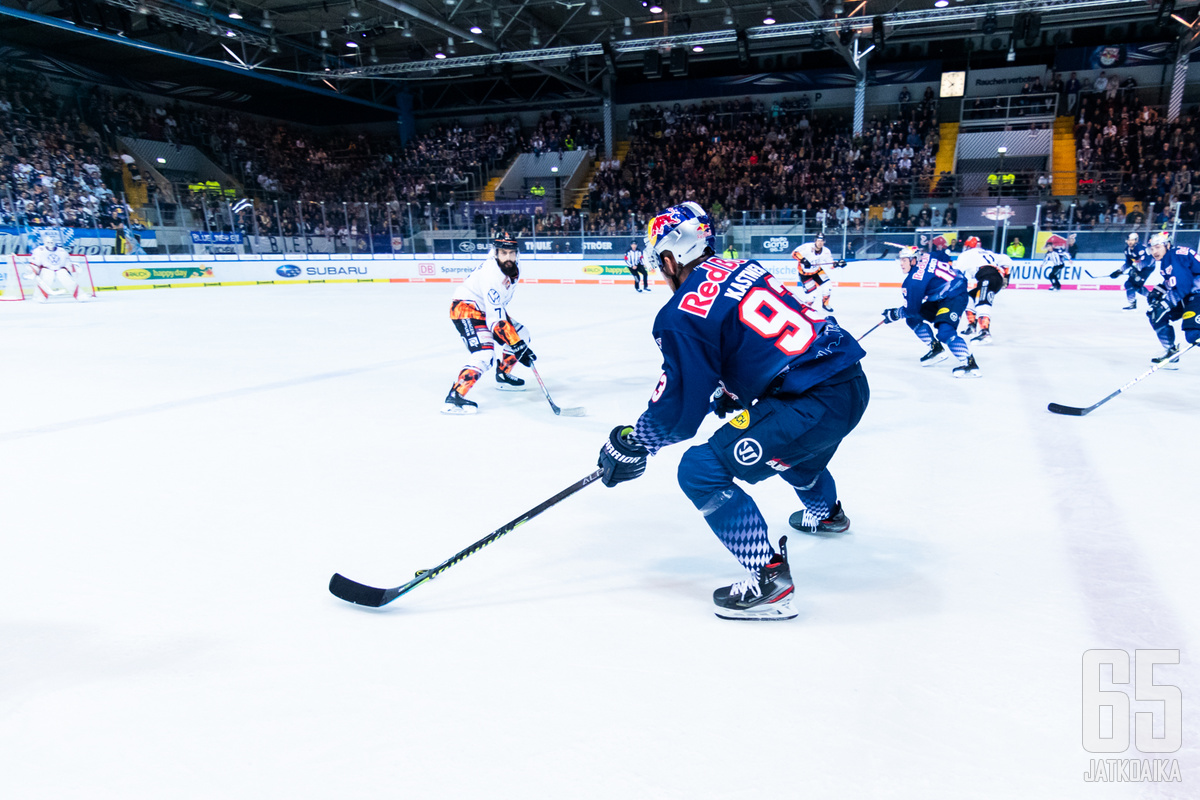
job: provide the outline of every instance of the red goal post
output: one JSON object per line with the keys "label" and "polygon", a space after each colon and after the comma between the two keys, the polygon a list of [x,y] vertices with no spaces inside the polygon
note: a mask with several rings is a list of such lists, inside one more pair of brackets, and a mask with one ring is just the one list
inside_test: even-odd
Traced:
{"label": "red goal post", "polygon": [[[16,301],[33,298],[37,295],[36,282],[30,263],[31,254],[18,254],[4,257],[0,264],[0,301]],[[69,255],[72,271],[72,276],[82,291],[94,298],[97,294],[94,280],[86,255]]]}

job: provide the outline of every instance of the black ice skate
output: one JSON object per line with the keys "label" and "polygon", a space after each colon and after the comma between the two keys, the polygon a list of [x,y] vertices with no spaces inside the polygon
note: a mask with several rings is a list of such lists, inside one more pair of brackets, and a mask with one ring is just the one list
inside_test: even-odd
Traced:
{"label": "black ice skate", "polygon": [[953,369],[952,373],[955,378],[976,378],[982,376],[979,367],[972,353],[965,362]]}
{"label": "black ice skate", "polygon": [[497,368],[496,374],[497,388],[507,391],[525,391],[525,380],[514,376],[509,372],[503,372]]}
{"label": "black ice skate", "polygon": [[990,344],[992,340],[990,330],[984,330],[970,339],[970,341],[985,344]]}
{"label": "black ice skate", "polygon": [[786,554],[786,535],[779,542],[780,553],[776,554],[759,572],[757,576],[714,591],[713,600],[718,609],[714,613],[721,619],[779,621],[795,618],[797,614],[791,603],[794,589]]}
{"label": "black ice skate", "polygon": [[452,388],[448,394],[442,412],[443,414],[458,415],[465,415],[478,413],[478,404],[473,401],[467,399]]}
{"label": "black ice skate", "polygon": [[1131,300],[1129,304],[1121,310],[1136,310],[1137,306],[1137,301],[1136,297]]}
{"label": "black ice skate", "polygon": [[792,514],[789,519],[789,524],[795,529],[804,533],[815,535],[831,535],[844,533],[850,529],[850,519],[845,515],[839,500],[835,505],[829,517],[818,522],[815,526],[806,523],[804,510]]}
{"label": "black ice skate", "polygon": [[1159,364],[1167,362],[1163,367],[1167,369],[1178,369],[1179,360],[1178,355],[1180,349],[1177,344],[1173,344],[1167,348],[1163,355],[1151,359],[1152,363]]}
{"label": "black ice skate", "polygon": [[935,339],[932,343],[930,349],[925,355],[920,358],[920,362],[922,366],[931,366],[941,362],[948,358],[950,354],[943,345],[941,341]]}
{"label": "black ice skate", "polygon": [[967,325],[967,327],[962,331],[961,335],[964,337],[968,337],[974,334],[977,330],[976,323],[972,322]]}

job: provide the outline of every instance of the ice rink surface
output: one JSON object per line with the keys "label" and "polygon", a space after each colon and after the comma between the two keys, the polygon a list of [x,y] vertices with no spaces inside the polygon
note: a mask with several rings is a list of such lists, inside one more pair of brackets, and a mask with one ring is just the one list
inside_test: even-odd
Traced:
{"label": "ice rink surface", "polygon": [[[864,340],[872,404],[831,465],[853,530],[839,539],[789,538],[799,618],[776,624],[718,621],[710,592],[743,574],[675,484],[683,443],[656,455],[643,479],[611,489],[595,484],[380,611],[344,604],[325,590],[333,571],[379,587],[402,584],[589,473],[610,428],[637,420],[661,372],[649,326],[669,291],[636,294],[627,286],[521,286],[510,311],[531,329],[539,368],[559,406],[586,405],[586,418],[555,418],[527,370],[531,391],[501,394],[487,376],[472,393],[483,413],[465,419],[437,413],[466,352],[448,319],[449,285],[258,287],[105,293],[89,305],[17,303],[0,306],[6,373],[0,401],[0,516],[4,546],[0,609],[0,792],[6,800],[412,797],[417,798],[1080,798],[1200,796],[1198,474],[1200,353],[1190,352],[1179,372],[1160,371],[1084,419],[1047,414],[1048,401],[1087,406],[1144,371],[1161,351],[1142,312],[1121,312],[1122,293],[1006,291],[998,297],[993,346],[976,348],[982,379],[952,380],[950,366],[919,368],[923,346],[903,324],[882,327]],[[1183,689],[1185,747],[1175,754],[1106,756],[1179,759],[1184,783],[1085,783],[1091,755],[1081,747],[1081,657],[1090,648],[1181,650],[1181,665],[1156,667],[1154,679]],[[857,335],[899,301],[898,290],[841,288],[833,294],[839,321]],[[782,480],[752,488],[777,540],[798,503]]]}

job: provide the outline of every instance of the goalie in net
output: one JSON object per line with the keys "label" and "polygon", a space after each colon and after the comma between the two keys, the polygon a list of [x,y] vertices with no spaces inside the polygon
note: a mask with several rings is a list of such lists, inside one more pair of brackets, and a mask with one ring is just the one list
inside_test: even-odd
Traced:
{"label": "goalie in net", "polygon": [[60,238],[57,231],[46,231],[41,238],[42,243],[28,257],[14,256],[14,265],[19,279],[32,280],[31,292],[41,302],[46,302],[52,297],[70,297],[81,302],[95,296],[95,289],[85,257],[72,255],[60,246]]}

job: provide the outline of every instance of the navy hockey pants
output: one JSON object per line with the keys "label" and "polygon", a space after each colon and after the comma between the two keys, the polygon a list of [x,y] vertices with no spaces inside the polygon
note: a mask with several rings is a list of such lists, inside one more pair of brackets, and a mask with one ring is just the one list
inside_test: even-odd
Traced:
{"label": "navy hockey pants", "polygon": [[817,521],[827,518],[838,501],[835,482],[827,466],[843,439],[859,422],[869,401],[869,387],[860,365],[856,365],[799,395],[769,395],[721,427],[706,443],[688,449],[681,460],[678,473],[680,486],[721,541],[748,570],[755,571],[768,562],[773,552],[767,525],[754,501],[734,482],[734,478],[753,484],[777,474],[793,486],[808,515]]}

